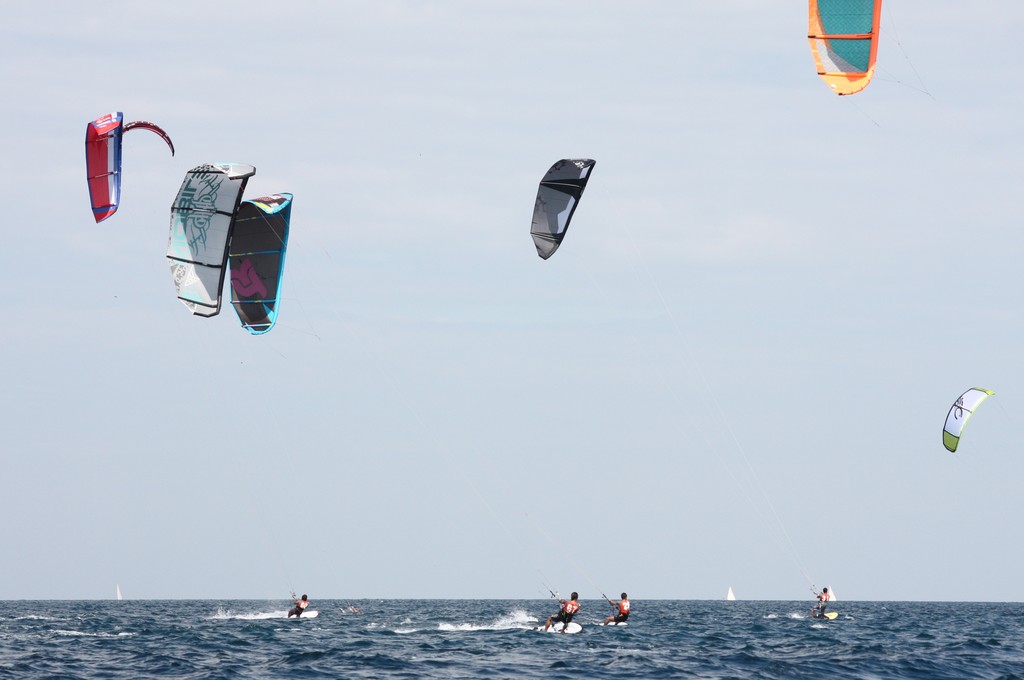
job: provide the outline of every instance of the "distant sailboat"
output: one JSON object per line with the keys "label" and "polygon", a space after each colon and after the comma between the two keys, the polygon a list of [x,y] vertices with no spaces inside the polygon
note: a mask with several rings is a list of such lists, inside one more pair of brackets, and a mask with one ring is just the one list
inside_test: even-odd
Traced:
{"label": "distant sailboat", "polygon": [[837,598],[834,591],[830,585],[828,590],[830,597],[830,601],[834,602],[837,601]]}
{"label": "distant sailboat", "polygon": [[120,601],[123,600],[123,596],[118,583],[116,586],[116,600]]}
{"label": "distant sailboat", "polygon": [[726,600],[731,601],[737,600],[732,589],[729,585],[728,590],[726,597]]}

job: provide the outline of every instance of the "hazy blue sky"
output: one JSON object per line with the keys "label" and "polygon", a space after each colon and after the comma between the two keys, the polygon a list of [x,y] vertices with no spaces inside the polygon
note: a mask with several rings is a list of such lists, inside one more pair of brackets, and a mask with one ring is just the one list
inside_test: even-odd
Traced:
{"label": "hazy blue sky", "polygon": [[[1019,1],[886,0],[877,77],[863,94],[836,98],[815,74],[802,0],[365,2],[20,3],[6,8],[0,30],[3,154],[6,313],[0,326],[3,421],[0,598],[106,598],[118,582],[127,598],[283,597],[292,587],[313,597],[543,597],[549,586],[589,597],[626,590],[636,598],[721,598],[730,584],[739,598],[809,598],[808,583],[831,584],[841,599],[1023,600],[1021,518],[1024,309],[1021,268],[1022,84],[1016,45],[1024,7]],[[255,165],[247,196],[293,191],[295,199],[280,321],[268,336],[249,337],[230,308],[211,320],[192,317],[176,299],[165,259],[169,206],[187,169],[214,160]],[[161,124],[175,140],[177,156],[145,131],[125,137],[122,206],[114,218],[96,226],[88,205],[83,144],[86,122],[114,110]],[[598,163],[562,248],[546,263],[538,258],[528,232],[538,180],[562,157],[593,157]],[[997,390],[972,421],[958,454],[944,451],[939,433],[951,401],[972,385]]]}

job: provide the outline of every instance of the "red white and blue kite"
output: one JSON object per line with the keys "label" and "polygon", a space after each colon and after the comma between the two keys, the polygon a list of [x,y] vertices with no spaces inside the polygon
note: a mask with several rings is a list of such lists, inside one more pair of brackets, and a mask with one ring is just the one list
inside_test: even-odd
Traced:
{"label": "red white and blue kite", "polygon": [[139,128],[149,130],[160,136],[167,144],[174,156],[174,147],[170,138],[159,126],[147,121],[139,121],[122,124],[123,118],[121,111],[105,115],[87,124],[86,146],[87,177],[92,208],[95,220],[99,223],[114,214],[118,208],[120,200],[121,176],[121,154],[122,134],[130,130]]}

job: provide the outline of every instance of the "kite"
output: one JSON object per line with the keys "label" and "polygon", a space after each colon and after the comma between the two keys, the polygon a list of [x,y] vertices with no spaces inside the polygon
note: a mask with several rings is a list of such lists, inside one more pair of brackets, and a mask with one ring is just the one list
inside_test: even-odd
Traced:
{"label": "kite", "polygon": [[228,250],[234,224],[246,183],[257,172],[253,166],[233,163],[202,164],[188,172],[171,207],[170,229],[167,256],[177,296],[193,314],[206,317],[216,316],[220,310],[224,275],[227,268]]}
{"label": "kite", "polygon": [[139,121],[123,124],[122,112],[113,112],[88,123],[85,145],[86,149],[87,177],[91,203],[95,221],[99,223],[113,215],[119,207],[121,186],[122,138],[124,133],[134,129],[146,129],[162,137],[174,156],[174,146],[169,136],[156,124],[146,121]]}
{"label": "kite", "polygon": [[808,37],[819,75],[837,95],[850,95],[861,91],[868,85],[874,73],[877,49],[882,0],[809,0],[809,22]]}
{"label": "kite", "polygon": [[964,429],[967,423],[979,405],[996,392],[982,388],[971,388],[965,392],[955,401],[948,414],[943,429],[943,445],[951,452],[955,452]]}
{"label": "kite", "polygon": [[244,329],[255,335],[267,333],[276,322],[288,235],[293,194],[284,193],[243,201],[235,219],[228,257],[230,264],[232,303]]}
{"label": "kite", "polygon": [[539,256],[545,260],[552,256],[561,244],[596,161],[589,159],[562,159],[551,166],[540,182],[535,204],[531,229],[531,234]]}

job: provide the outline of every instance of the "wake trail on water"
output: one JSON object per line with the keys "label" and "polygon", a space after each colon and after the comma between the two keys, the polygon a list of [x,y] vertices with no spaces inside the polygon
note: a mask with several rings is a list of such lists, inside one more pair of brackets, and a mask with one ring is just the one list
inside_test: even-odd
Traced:
{"label": "wake trail on water", "polygon": [[451,632],[498,631],[496,630],[532,629],[538,620],[535,616],[531,615],[524,610],[514,610],[500,617],[488,624],[466,623],[439,623],[437,630]]}
{"label": "wake trail on water", "polygon": [[216,620],[254,620],[277,619],[287,617],[287,610],[283,610],[268,612],[236,613],[231,610],[218,609],[217,613],[209,618]]}
{"label": "wake trail on water", "polygon": [[[288,610],[284,609],[267,612],[255,612],[241,613],[235,612],[229,609],[218,609],[216,613],[208,618],[215,620],[257,620],[288,619]],[[302,616],[291,618],[308,619],[317,618],[317,612],[311,611]]]}

